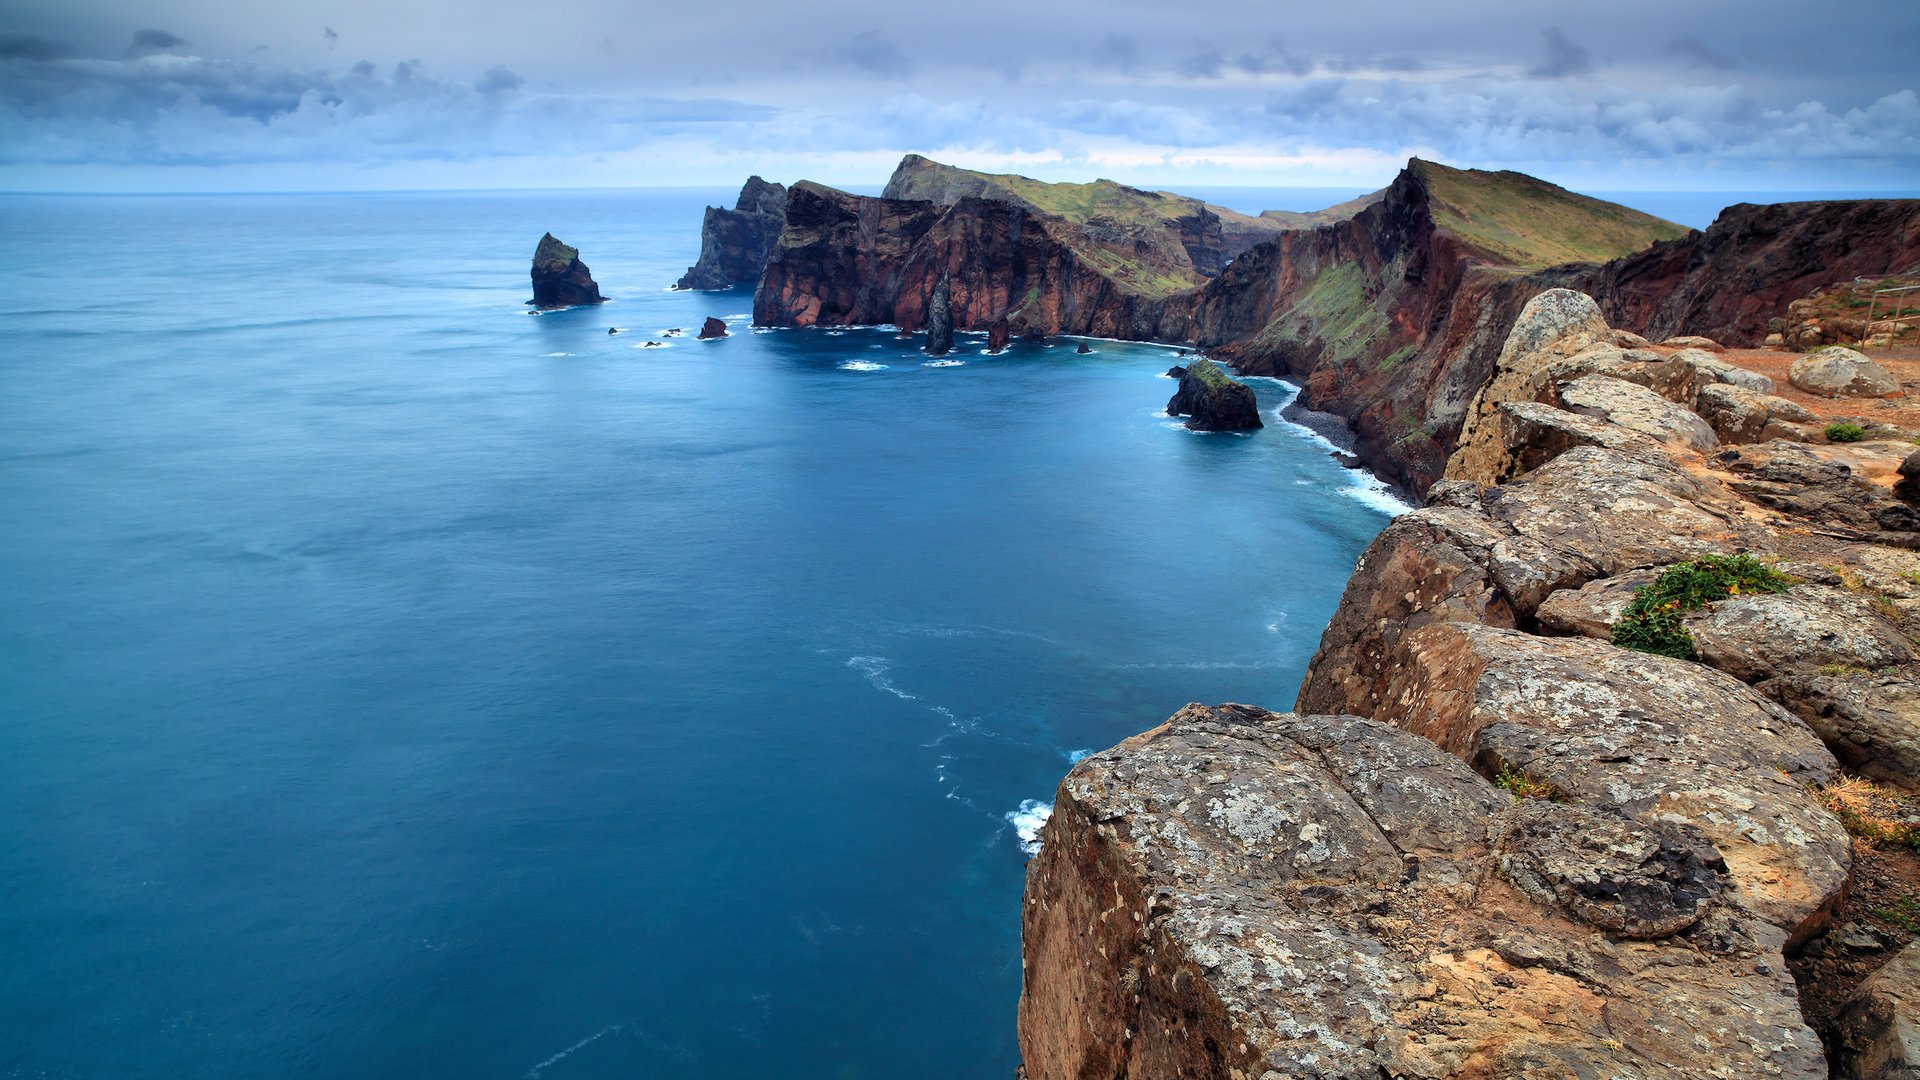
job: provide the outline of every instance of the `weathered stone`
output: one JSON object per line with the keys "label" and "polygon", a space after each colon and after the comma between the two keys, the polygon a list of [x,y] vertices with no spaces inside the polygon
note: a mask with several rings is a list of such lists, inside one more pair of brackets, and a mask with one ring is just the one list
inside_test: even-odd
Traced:
{"label": "weathered stone", "polygon": [[1604,375],[1587,375],[1559,386],[1560,401],[1571,411],[1609,421],[1672,446],[1683,447],[1704,453],[1717,446],[1718,440],[1710,426],[1696,414],[1641,386]]}
{"label": "weathered stone", "polygon": [[1879,615],[1863,596],[1825,586],[1804,584],[1782,593],[1759,593],[1729,597],[1691,614],[1684,619],[1701,661],[1751,683],[1796,669],[1838,666],[1876,670],[1914,660],[1914,649],[1904,634]]}
{"label": "weathered stone", "polygon": [[1828,671],[1787,673],[1759,684],[1759,688],[1804,719],[1842,762],[1855,771],[1909,790],[1920,790],[1920,689],[1910,668],[1882,674],[1831,667]]}
{"label": "weathered stone", "polygon": [[1812,413],[1794,402],[1733,384],[1715,383],[1701,388],[1697,396],[1697,411],[1709,423],[1722,441],[1733,443],[1751,443],[1765,441],[1770,424],[1775,422],[1805,424],[1815,420]]}
{"label": "weathered stone", "polygon": [[1730,486],[1734,492],[1765,506],[1812,520],[1830,533],[1842,528],[1852,530],[1852,537],[1911,545],[1917,542],[1910,534],[1920,531],[1920,511],[1888,496],[1885,489],[1855,478],[1849,465],[1821,455],[1835,452],[1788,441],[1772,441],[1723,452],[1715,457],[1735,478]]}
{"label": "weathered stone", "polygon": [[1548,780],[1582,806],[1610,809],[1641,821],[1684,824],[1710,839],[1728,863],[1735,901],[1798,939],[1818,929],[1846,887],[1852,842],[1840,824],[1802,785],[1831,781],[1838,765],[1803,721],[1731,677],[1693,663],[1632,652],[1581,638],[1541,638],[1511,630],[1461,623],[1438,623],[1400,636],[1379,719],[1422,735],[1486,772],[1505,766]]}
{"label": "weathered stone", "polygon": [[1624,349],[1646,349],[1651,347],[1651,343],[1643,336],[1615,328],[1607,331],[1604,339],[1610,343]]}
{"label": "weathered stone", "polygon": [[927,338],[924,350],[930,356],[943,356],[951,351],[953,342],[953,327],[950,302],[950,281],[943,277],[936,284],[927,305]]}
{"label": "weathered stone", "polygon": [[712,340],[728,336],[728,331],[725,323],[720,319],[710,316],[705,318],[697,340]]}
{"label": "weathered stone", "polygon": [[1724,351],[1724,346],[1709,338],[1696,335],[1681,335],[1668,338],[1659,343],[1663,346],[1668,347],[1698,349],[1714,352]]}
{"label": "weathered stone", "polygon": [[1558,376],[1549,369],[1554,361],[1568,359],[1602,340],[1608,329],[1591,297],[1566,289],[1549,289],[1532,298],[1521,311],[1503,345],[1489,381],[1477,392],[1465,415],[1456,450],[1447,465],[1446,478],[1492,483],[1500,477],[1509,457],[1501,429],[1500,407],[1505,404],[1544,400],[1555,381],[1584,372],[1573,372]]}
{"label": "weathered stone", "polygon": [[1772,380],[1766,376],[1729,363],[1711,352],[1695,348],[1687,348],[1673,354],[1670,358],[1674,362],[1684,364],[1698,372],[1704,380],[1738,386],[1763,394],[1772,394],[1775,388]]}
{"label": "weathered stone", "polygon": [[1658,569],[1648,569],[1590,582],[1576,589],[1561,590],[1550,595],[1540,606],[1536,614],[1539,625],[1545,630],[1606,641],[1611,639],[1612,628],[1620,619],[1637,590],[1653,583],[1659,575]]}
{"label": "weathered stone", "polygon": [[1913,504],[1920,504],[1920,450],[1916,450],[1905,457],[1897,471],[1900,478],[1894,486],[1895,495],[1904,501]]}
{"label": "weathered stone", "polygon": [[1508,451],[1504,459],[1486,457],[1493,470],[1489,476],[1471,478],[1478,482],[1501,483],[1530,471],[1579,446],[1600,447],[1631,456],[1657,455],[1659,446],[1652,438],[1609,421],[1535,402],[1502,403],[1499,412],[1501,437]]}
{"label": "weathered stone", "polygon": [[1789,370],[1789,378],[1793,385],[1807,392],[1828,397],[1892,397],[1903,393],[1898,380],[1883,367],[1859,352],[1840,346],[1831,346],[1794,360]]}
{"label": "weathered stone", "polygon": [[1403,1077],[1590,1076],[1598,1060],[1620,1075],[1817,1077],[1825,1073],[1818,1039],[1803,1025],[1779,949],[1784,935],[1728,903],[1713,849],[1689,833],[1588,808],[1512,800],[1427,741],[1362,719],[1277,715],[1243,706],[1188,707],[1163,726],[1080,763],[1061,785],[1040,854],[1030,866],[1023,915],[1022,1059],[1035,1080],[1093,1077]]}
{"label": "weathered stone", "polygon": [[1913,1080],[1920,1077],[1920,942],[1911,943],[1858,987],[1835,1025],[1835,1045],[1831,1047],[1834,1080]]}

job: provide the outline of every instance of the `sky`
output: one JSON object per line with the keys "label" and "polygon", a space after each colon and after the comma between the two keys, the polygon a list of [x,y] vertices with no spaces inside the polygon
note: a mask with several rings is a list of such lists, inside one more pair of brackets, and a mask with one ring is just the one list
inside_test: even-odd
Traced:
{"label": "sky", "polygon": [[162,6],[116,0],[0,1],[0,191],[164,191],[733,186],[749,174],[862,186],[882,184],[902,153],[1055,180],[1118,179],[1145,186],[1382,187],[1412,155],[1460,166],[1519,169],[1578,189],[1606,191],[1920,191],[1920,5],[1912,1],[1622,0],[1609,4],[1464,3],[979,0],[947,5],[739,0],[723,5],[507,0],[175,0]]}

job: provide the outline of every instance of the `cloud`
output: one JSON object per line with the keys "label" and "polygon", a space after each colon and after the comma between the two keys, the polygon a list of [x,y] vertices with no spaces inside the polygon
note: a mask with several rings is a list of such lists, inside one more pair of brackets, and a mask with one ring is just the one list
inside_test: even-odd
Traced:
{"label": "cloud", "polygon": [[161,53],[171,53],[187,45],[185,40],[168,31],[159,29],[142,29],[134,32],[131,42],[126,52],[126,57],[135,58]]}
{"label": "cloud", "polygon": [[1593,69],[1588,50],[1570,41],[1559,27],[1550,27],[1542,33],[1546,48],[1546,59],[1540,64],[1528,70],[1528,74],[1535,77],[1554,79],[1590,73]]}
{"label": "cloud", "polygon": [[1129,36],[1109,31],[1105,36],[1096,54],[1097,62],[1114,68],[1123,74],[1129,74],[1133,72],[1139,60],[1139,49],[1136,41]]}
{"label": "cloud", "polygon": [[44,61],[58,59],[71,55],[74,51],[73,46],[67,43],[23,33],[0,33],[0,61],[11,60]]}
{"label": "cloud", "polygon": [[1713,50],[1699,38],[1692,35],[1684,35],[1673,40],[1667,47],[1667,52],[1686,58],[1691,67],[1725,71],[1732,70],[1740,66],[1737,61]]}
{"label": "cloud", "polygon": [[329,50],[333,48],[339,37],[338,33],[333,30],[331,26],[323,26],[323,37]]}
{"label": "cloud", "polygon": [[865,74],[882,79],[901,79],[912,73],[914,65],[898,45],[874,30],[865,30],[830,50],[830,58],[852,66]]}

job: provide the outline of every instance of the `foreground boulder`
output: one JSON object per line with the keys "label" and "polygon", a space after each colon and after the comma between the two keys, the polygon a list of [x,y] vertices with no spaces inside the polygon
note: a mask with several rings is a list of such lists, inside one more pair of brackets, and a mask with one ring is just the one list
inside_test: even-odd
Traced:
{"label": "foreground boulder", "polygon": [[1166,407],[1168,415],[1189,417],[1184,426],[1197,431],[1228,431],[1257,429],[1264,426],[1260,418],[1256,396],[1251,388],[1230,378],[1213,361],[1201,359],[1181,370],[1178,388]]}
{"label": "foreground boulder", "polygon": [[1900,954],[1859,986],[1837,1023],[1832,1056],[1836,1064],[1834,1080],[1909,1080],[1920,1075],[1920,942],[1908,945]]}
{"label": "foreground boulder", "polygon": [[1426,739],[1353,717],[1278,715],[1244,706],[1193,706],[1160,727],[1080,763],[1061,785],[1040,854],[1030,866],[1023,916],[1025,959],[1019,1015],[1024,1068],[1036,1080],[1076,1077],[1465,1077],[1622,1075],[1824,1077],[1820,1042],[1803,1023],[1780,950],[1785,935],[1731,903],[1715,847],[1684,829],[1582,806],[1513,799]]}
{"label": "foreground boulder", "polygon": [[544,309],[600,303],[604,300],[586,265],[581,261],[577,250],[548,233],[543,235],[534,255],[531,270],[533,297],[528,303]]}
{"label": "foreground boulder", "polygon": [[1789,380],[1797,387],[1809,393],[1827,397],[1869,397],[1876,398],[1897,396],[1902,392],[1898,380],[1883,367],[1859,352],[1840,346],[1831,346],[1796,359],[1789,368]]}

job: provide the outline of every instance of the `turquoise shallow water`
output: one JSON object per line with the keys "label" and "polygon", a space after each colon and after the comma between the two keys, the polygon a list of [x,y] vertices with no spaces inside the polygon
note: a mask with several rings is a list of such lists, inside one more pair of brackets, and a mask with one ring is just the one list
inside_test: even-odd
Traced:
{"label": "turquoise shallow water", "polygon": [[[1169,350],[1101,342],[1092,356],[1031,345],[938,368],[882,331],[759,333],[641,350],[649,334],[749,311],[751,297],[664,292],[695,253],[700,206],[726,192],[529,195],[0,199],[0,517],[0,1077],[1006,1077],[1012,1072],[1022,853],[1012,816],[1045,800],[1077,751],[1107,746],[1198,698],[1286,706],[1356,555],[1387,519],[1315,440],[1279,423],[1251,436],[1194,436],[1163,417]],[[535,317],[524,312],[527,258],[546,229],[579,246],[613,304]],[[1258,383],[1270,411],[1287,389]]]}

